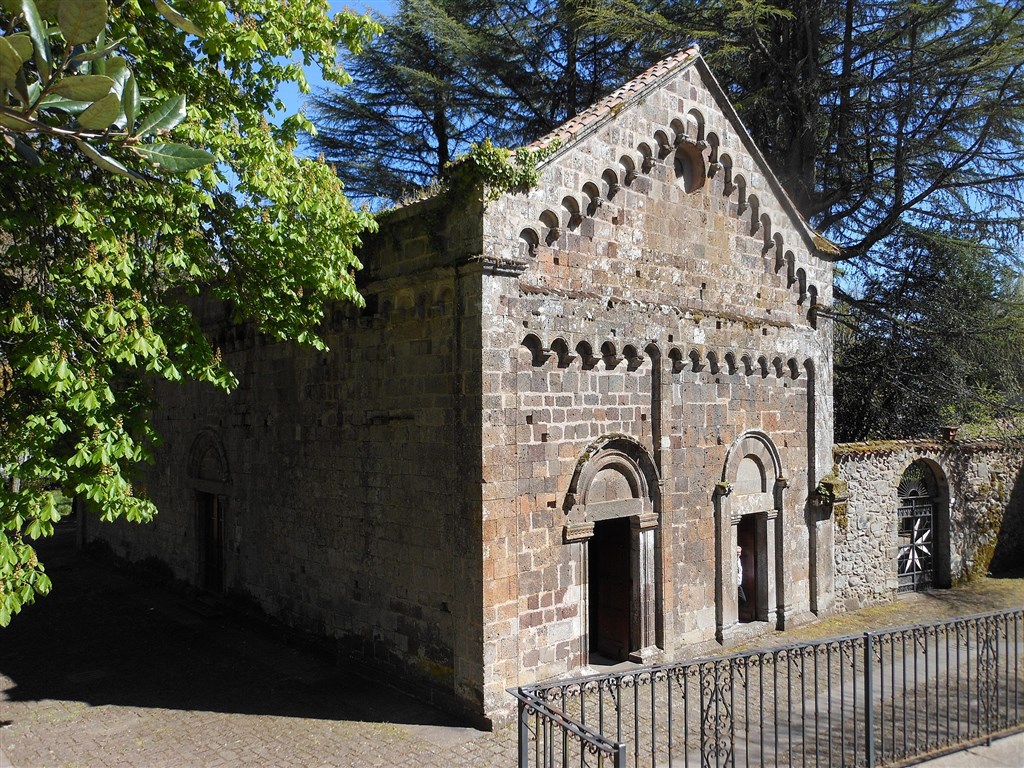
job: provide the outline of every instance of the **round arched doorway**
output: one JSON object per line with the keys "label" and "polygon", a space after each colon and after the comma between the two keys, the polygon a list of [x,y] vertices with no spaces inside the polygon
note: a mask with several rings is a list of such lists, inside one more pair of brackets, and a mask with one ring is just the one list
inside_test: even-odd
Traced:
{"label": "round arched doorway", "polygon": [[937,478],[931,467],[925,461],[916,461],[905,470],[898,485],[897,526],[897,557],[898,593],[928,590],[943,580],[940,568],[942,559],[937,545],[944,538],[940,512],[942,495]]}

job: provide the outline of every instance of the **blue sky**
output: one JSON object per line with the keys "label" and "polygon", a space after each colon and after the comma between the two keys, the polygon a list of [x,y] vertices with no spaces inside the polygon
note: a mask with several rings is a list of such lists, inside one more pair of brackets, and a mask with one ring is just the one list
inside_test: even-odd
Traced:
{"label": "blue sky", "polygon": [[[393,12],[394,6],[393,0],[354,0],[350,2],[342,2],[338,0],[331,0],[330,4],[334,13],[347,8],[358,13],[372,12],[381,15],[388,15]],[[299,92],[298,88],[291,83],[281,89],[281,96],[286,105],[286,113],[290,115],[298,111],[307,97]],[[314,91],[324,83],[317,68],[308,68],[307,76]]]}

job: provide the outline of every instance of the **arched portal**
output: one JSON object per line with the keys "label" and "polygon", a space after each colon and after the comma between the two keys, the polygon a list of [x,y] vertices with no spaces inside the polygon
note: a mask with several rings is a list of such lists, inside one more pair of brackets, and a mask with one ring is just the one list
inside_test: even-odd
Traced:
{"label": "arched portal", "polygon": [[580,542],[586,583],[582,595],[586,605],[583,649],[591,659],[597,657],[615,662],[625,660],[650,661],[657,650],[657,615],[660,598],[656,553],[661,543],[657,540],[658,518],[658,476],[653,460],[642,446],[624,435],[599,441],[590,447],[579,462],[566,498],[565,542]]}
{"label": "arched portal", "polygon": [[715,495],[716,517],[716,609],[719,640],[723,640],[734,631],[737,624],[760,622],[779,628],[784,627],[786,594],[782,556],[782,496],[787,483],[781,472],[781,462],[775,445],[767,435],[751,430],[741,436],[730,450]]}
{"label": "arched portal", "polygon": [[944,477],[940,469],[923,460],[918,460],[909,466],[903,474],[897,489],[898,498],[896,527],[897,543],[896,565],[898,581],[898,593],[924,591],[936,586],[949,586],[948,505]]}

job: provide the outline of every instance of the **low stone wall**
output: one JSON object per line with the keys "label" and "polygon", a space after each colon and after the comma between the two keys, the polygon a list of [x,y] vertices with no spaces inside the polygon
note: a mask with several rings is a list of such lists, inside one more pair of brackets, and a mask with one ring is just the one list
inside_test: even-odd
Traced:
{"label": "low stone wall", "polygon": [[835,541],[836,607],[840,612],[894,599],[897,592],[897,529],[898,487],[905,471],[917,460],[929,466],[937,482],[935,545],[935,586],[942,587],[973,576],[1018,567],[1024,560],[1024,441],[971,440],[967,441],[906,440],[842,444],[834,446],[835,474],[847,484],[848,504],[835,514]]}

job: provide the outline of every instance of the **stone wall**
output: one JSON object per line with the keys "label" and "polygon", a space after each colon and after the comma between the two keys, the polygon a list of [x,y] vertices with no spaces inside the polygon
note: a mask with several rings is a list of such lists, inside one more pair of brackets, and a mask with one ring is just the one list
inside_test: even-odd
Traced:
{"label": "stone wall", "polygon": [[834,449],[838,476],[848,484],[849,500],[846,513],[836,515],[835,571],[837,608],[847,611],[874,603],[894,600],[897,593],[897,488],[906,469],[917,460],[927,464],[938,481],[938,496],[936,500],[936,586],[945,586],[972,576],[1019,566],[1024,558],[1024,454],[1022,442],[978,441],[885,441],[837,445]]}
{"label": "stone wall", "polygon": [[[831,301],[831,264],[817,252],[805,226],[786,204],[704,68],[693,66],[659,83],[656,91],[633,90],[618,104],[604,105],[616,119],[591,124],[578,135],[560,136],[566,148],[549,159],[536,190],[497,199],[484,213],[484,258],[496,263],[520,261],[519,269],[484,277],[484,467],[497,470],[484,483],[486,701],[498,703],[509,685],[579,671],[590,655],[591,551],[605,516],[629,516],[635,579],[643,581],[630,610],[637,627],[637,658],[679,657],[695,644],[737,636],[735,530],[742,513],[759,514],[771,600],[760,629],[800,622],[831,606],[831,524],[806,505],[821,470],[831,466],[831,330],[815,309]],[[617,455],[634,470],[615,500],[585,498],[588,467]],[[764,489],[723,497],[718,486],[734,477],[750,443],[765,446]]]}
{"label": "stone wall", "polygon": [[199,386],[160,388],[153,426],[165,438],[145,485],[161,511],[152,526],[109,525],[95,530],[129,558],[157,557],[169,563],[178,577],[203,587],[206,579],[202,504],[218,499],[224,514],[223,591],[253,601],[264,611],[294,627],[337,640],[339,652],[391,673],[476,717],[482,717],[480,467],[480,266],[469,255],[479,252],[479,216],[470,209],[451,217],[433,201],[395,213],[382,233],[369,239],[360,255],[367,266],[360,278],[367,309],[337,306],[322,330],[330,351],[321,352],[259,337],[250,330],[228,327],[225,307],[210,301],[197,308],[240,382],[230,396]]}

